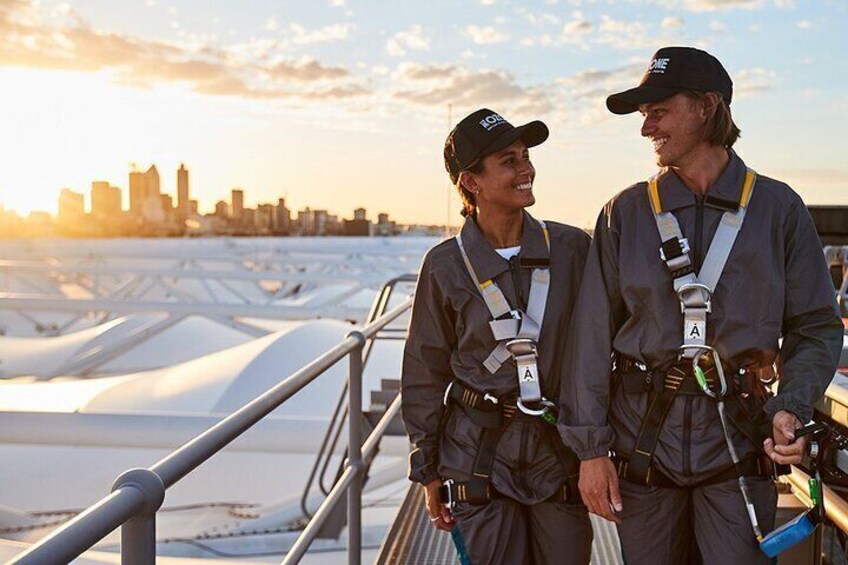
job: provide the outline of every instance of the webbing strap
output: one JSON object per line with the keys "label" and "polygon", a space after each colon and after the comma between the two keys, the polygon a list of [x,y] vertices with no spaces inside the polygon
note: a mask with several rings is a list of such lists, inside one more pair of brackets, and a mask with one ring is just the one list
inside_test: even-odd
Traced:
{"label": "webbing strap", "polygon": [[508,303],[500,290],[494,282],[490,280],[480,282],[474,270],[463,244],[461,234],[457,234],[455,238],[468,272],[479,291],[493,319],[497,319],[511,311]]}
{"label": "webbing strap", "polygon": [[532,274],[530,292],[527,307],[525,314],[522,318],[518,337],[533,339],[535,342],[540,334],[544,316],[550,283],[550,273],[548,269],[533,269]]}
{"label": "webbing strap", "polygon": [[484,367],[491,373],[494,374],[510,357],[510,353],[507,348],[505,342],[503,340],[497,344],[495,348],[483,363]]}
{"label": "webbing strap", "polygon": [[500,427],[484,428],[472,470],[472,477],[482,479],[488,479],[490,475],[493,466],[498,443],[503,434],[509,425],[517,410],[517,406],[504,404],[502,407],[502,423]]}
{"label": "webbing strap", "polygon": [[698,276],[699,280],[714,292],[744,219],[750,197],[753,191],[757,173],[749,169],[746,173],[746,177],[743,187],[739,208],[736,212],[726,212],[722,215],[721,222],[716,232]]}
{"label": "webbing strap", "polygon": [[648,408],[640,428],[633,453],[629,456],[629,460],[621,470],[621,476],[629,481],[641,484],[650,484],[651,477],[653,456],[662,426],[668,414],[683,379],[678,380],[667,380],[661,392],[650,395]]}

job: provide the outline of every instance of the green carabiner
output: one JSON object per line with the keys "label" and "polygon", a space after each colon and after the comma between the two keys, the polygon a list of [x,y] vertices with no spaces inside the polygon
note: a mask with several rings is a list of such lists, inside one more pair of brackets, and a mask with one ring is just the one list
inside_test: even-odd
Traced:
{"label": "green carabiner", "polygon": [[815,477],[811,477],[808,482],[809,488],[810,497],[812,502],[814,506],[819,506],[822,502],[822,495],[821,484],[819,480]]}
{"label": "green carabiner", "polygon": [[542,413],[541,419],[545,422],[552,425],[556,425],[557,423],[557,418],[552,412],[548,411],[546,411],[543,415]]}
{"label": "green carabiner", "polygon": [[711,392],[709,386],[704,370],[699,366],[695,366],[694,371],[695,377],[697,382],[703,391],[708,394]]}

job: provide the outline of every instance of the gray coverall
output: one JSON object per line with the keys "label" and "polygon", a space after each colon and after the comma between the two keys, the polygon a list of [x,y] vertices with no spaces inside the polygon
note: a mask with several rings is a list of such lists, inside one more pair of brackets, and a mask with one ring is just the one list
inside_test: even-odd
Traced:
{"label": "gray coverall", "polygon": [[[518,394],[515,362],[510,359],[493,375],[482,364],[497,344],[489,327],[490,313],[466,268],[455,239],[441,242],[427,253],[420,271],[407,342],[404,352],[401,389],[403,418],[413,449],[410,458],[409,479],[424,485],[436,479],[468,480],[480,442],[481,430],[458,405],[443,408],[444,389],[454,379],[499,398]],[[498,444],[490,482],[499,495],[486,504],[457,503],[452,510],[472,563],[589,563],[592,531],[584,505],[547,501],[565,483],[566,475],[560,457],[563,447],[554,427],[539,418],[512,419]],[[544,397],[556,400],[559,396],[562,346],[589,246],[589,237],[579,229],[551,222],[547,224],[550,235],[550,290],[538,345],[538,367]],[[479,280],[493,279],[512,307],[525,308],[530,286],[530,270],[506,261],[496,253],[472,219],[467,219],[460,235]],[[520,257],[541,258],[548,255],[544,235],[538,223],[525,212]],[[518,293],[514,280],[521,285]]]}
{"label": "gray coverall", "polygon": [[[561,435],[582,460],[608,455],[609,450],[631,455],[647,407],[648,393],[632,394],[611,386],[611,353],[622,354],[653,368],[666,369],[675,363],[682,340],[683,319],[669,270],[659,256],[660,238],[644,181],[621,192],[606,205],[599,216],[574,316],[564,365],[560,420]],[[762,407],[770,420],[779,409],[794,413],[803,424],[812,418],[813,404],[822,396],[835,371],[842,344],[842,328],[822,250],[813,223],[800,197],[782,182],[759,176],[740,232],[713,295],[707,326],[707,344],[717,347],[722,359],[737,366],[743,359],[779,353],[780,377],[778,393]],[[705,395],[676,395],[661,430],[654,455],[654,465],[684,489],[656,488],[620,481],[624,508],[619,529],[625,559],[631,564],[681,563],[693,529],[704,563],[765,563],[768,559],[759,550],[735,479],[706,487],[698,484],[732,466],[713,400]],[[673,171],[662,170],[658,182],[663,209],[673,212],[692,249],[691,256],[698,273],[723,213],[689,191]],[[741,159],[730,150],[730,162],[709,191],[712,196],[738,203],[746,169]],[[760,524],[766,532],[773,528],[776,494],[769,478],[750,480]],[[736,429],[731,436],[742,460],[762,451]]]}

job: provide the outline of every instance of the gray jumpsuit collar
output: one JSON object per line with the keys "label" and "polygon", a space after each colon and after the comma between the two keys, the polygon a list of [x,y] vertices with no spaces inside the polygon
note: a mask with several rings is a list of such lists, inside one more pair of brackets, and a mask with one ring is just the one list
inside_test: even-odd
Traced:
{"label": "gray jumpsuit collar", "polygon": [[[509,263],[502,258],[488,241],[477,225],[474,219],[467,217],[461,232],[462,241],[478,279],[482,282],[493,278],[509,270]],[[521,239],[521,253],[522,257],[545,258],[549,257],[548,249],[544,234],[539,224],[530,214],[525,211]]]}
{"label": "gray jumpsuit collar", "polygon": [[[744,163],[733,150],[728,150],[730,159],[727,165],[718,178],[710,188],[707,194],[725,200],[738,203],[741,195],[741,191],[747,168]],[[689,189],[672,169],[663,167],[658,176],[658,184],[661,206],[664,211],[670,211],[694,205],[695,201],[693,192]]]}

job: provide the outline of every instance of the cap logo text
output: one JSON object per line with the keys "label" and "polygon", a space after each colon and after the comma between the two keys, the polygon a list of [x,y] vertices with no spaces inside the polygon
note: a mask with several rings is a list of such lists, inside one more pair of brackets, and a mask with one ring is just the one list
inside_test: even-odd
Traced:
{"label": "cap logo text", "polygon": [[658,58],[652,60],[648,68],[648,72],[655,73],[664,73],[670,60],[669,58]]}
{"label": "cap logo text", "polygon": [[485,128],[487,132],[506,121],[497,113],[494,113],[480,120],[479,124]]}

